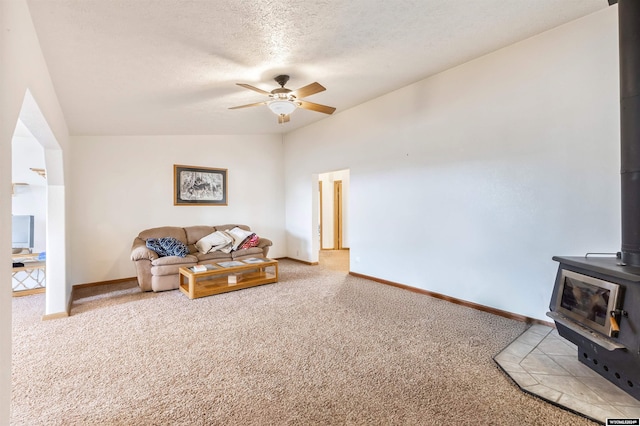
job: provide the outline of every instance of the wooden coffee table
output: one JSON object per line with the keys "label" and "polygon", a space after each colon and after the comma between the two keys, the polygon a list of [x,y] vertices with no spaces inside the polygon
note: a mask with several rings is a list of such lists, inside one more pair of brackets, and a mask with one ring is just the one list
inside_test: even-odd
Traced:
{"label": "wooden coffee table", "polygon": [[195,271],[190,267],[179,267],[180,290],[191,299],[267,284],[278,282],[278,261],[265,258],[252,258],[243,260],[214,263],[204,265],[209,269],[201,272]]}
{"label": "wooden coffee table", "polygon": [[46,266],[46,261],[39,260],[41,253],[28,253],[24,254],[12,254],[12,262],[21,262],[24,266],[12,266],[12,279],[13,295],[26,295],[40,293],[45,290]]}

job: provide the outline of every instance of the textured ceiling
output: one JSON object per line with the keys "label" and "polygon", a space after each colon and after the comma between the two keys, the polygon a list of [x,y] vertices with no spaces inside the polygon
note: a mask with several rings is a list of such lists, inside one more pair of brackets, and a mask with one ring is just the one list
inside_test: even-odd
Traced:
{"label": "textured ceiling", "polygon": [[251,84],[268,91],[278,86],[272,79],[280,73],[292,76],[286,87],[295,89],[316,81],[328,88],[325,92],[310,96],[305,100],[336,107],[335,114],[359,104],[485,54],[609,6],[605,0],[184,0],[27,0],[35,26],[71,135],[240,134],[283,133],[328,117],[321,113],[297,109],[288,124],[278,125],[276,116],[264,106],[235,110],[228,107],[265,100],[259,93],[236,86],[236,82]]}

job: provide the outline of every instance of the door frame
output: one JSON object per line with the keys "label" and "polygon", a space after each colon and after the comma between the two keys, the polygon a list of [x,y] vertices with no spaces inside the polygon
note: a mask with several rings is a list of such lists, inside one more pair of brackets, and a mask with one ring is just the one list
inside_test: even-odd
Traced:
{"label": "door frame", "polygon": [[334,197],[333,209],[334,241],[333,246],[334,250],[338,250],[342,249],[343,233],[343,195],[342,180],[335,180],[334,183],[334,189],[333,193]]}

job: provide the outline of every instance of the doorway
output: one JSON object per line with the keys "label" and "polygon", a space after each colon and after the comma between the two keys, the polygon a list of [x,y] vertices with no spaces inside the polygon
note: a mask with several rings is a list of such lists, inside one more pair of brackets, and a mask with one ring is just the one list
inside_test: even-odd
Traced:
{"label": "doorway", "polygon": [[[44,149],[19,118],[12,139],[12,192],[11,196],[12,230],[12,262],[17,262],[12,272],[12,288],[14,296],[45,292],[46,278],[45,268],[41,266],[45,258],[46,238],[47,186],[45,167]],[[33,269],[15,269],[25,266],[24,261],[28,261],[27,266],[38,266]]]}
{"label": "doorway", "polygon": [[349,272],[349,222],[348,218],[349,194],[349,169],[331,172],[323,173],[318,175],[318,188],[319,210],[318,215],[319,221],[318,225],[319,249],[319,264],[329,268]]}
{"label": "doorway", "polygon": [[[44,205],[39,205],[36,215],[45,217],[44,222],[44,244],[46,255],[46,272],[45,305],[43,319],[50,319],[68,315],[71,290],[71,286],[67,284],[66,263],[66,214],[65,210],[66,200],[64,180],[64,166],[62,149],[36,101],[27,88],[19,116],[19,120],[22,124],[16,123],[16,127],[23,126],[39,145],[44,155],[44,171],[46,175],[45,183],[46,201]],[[45,179],[38,175],[36,179]]]}

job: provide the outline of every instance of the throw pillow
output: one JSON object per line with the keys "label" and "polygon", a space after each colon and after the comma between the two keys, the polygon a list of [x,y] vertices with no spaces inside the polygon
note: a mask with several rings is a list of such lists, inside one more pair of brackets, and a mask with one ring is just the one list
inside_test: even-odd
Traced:
{"label": "throw pillow", "polygon": [[227,254],[231,252],[232,251],[232,247],[234,243],[234,239],[232,235],[229,234],[225,231],[218,231],[226,237],[228,242],[226,244],[215,247],[212,248],[212,251],[216,251],[214,250],[220,251]]}
{"label": "throw pillow", "polygon": [[239,249],[248,249],[253,247],[257,247],[260,239],[256,234],[252,234],[240,247]]}
{"label": "throw pillow", "polygon": [[146,247],[156,252],[160,257],[167,256],[167,255],[159,241],[160,240],[155,238],[151,238],[146,240]]}
{"label": "throw pillow", "polygon": [[233,242],[232,238],[224,233],[219,231],[216,231],[210,234],[209,234],[197,241],[195,245],[200,253],[205,254],[211,251],[219,250],[223,249],[228,245]]}
{"label": "throw pillow", "polygon": [[233,237],[234,241],[232,248],[232,250],[236,250],[254,234],[253,232],[244,230],[244,229],[235,226],[232,230],[227,230],[227,233]]}
{"label": "throw pillow", "polygon": [[160,257],[169,256],[173,256],[184,257],[190,253],[187,247],[183,242],[172,237],[163,237],[157,239],[151,238],[146,241],[146,246],[150,249],[155,251]]}

